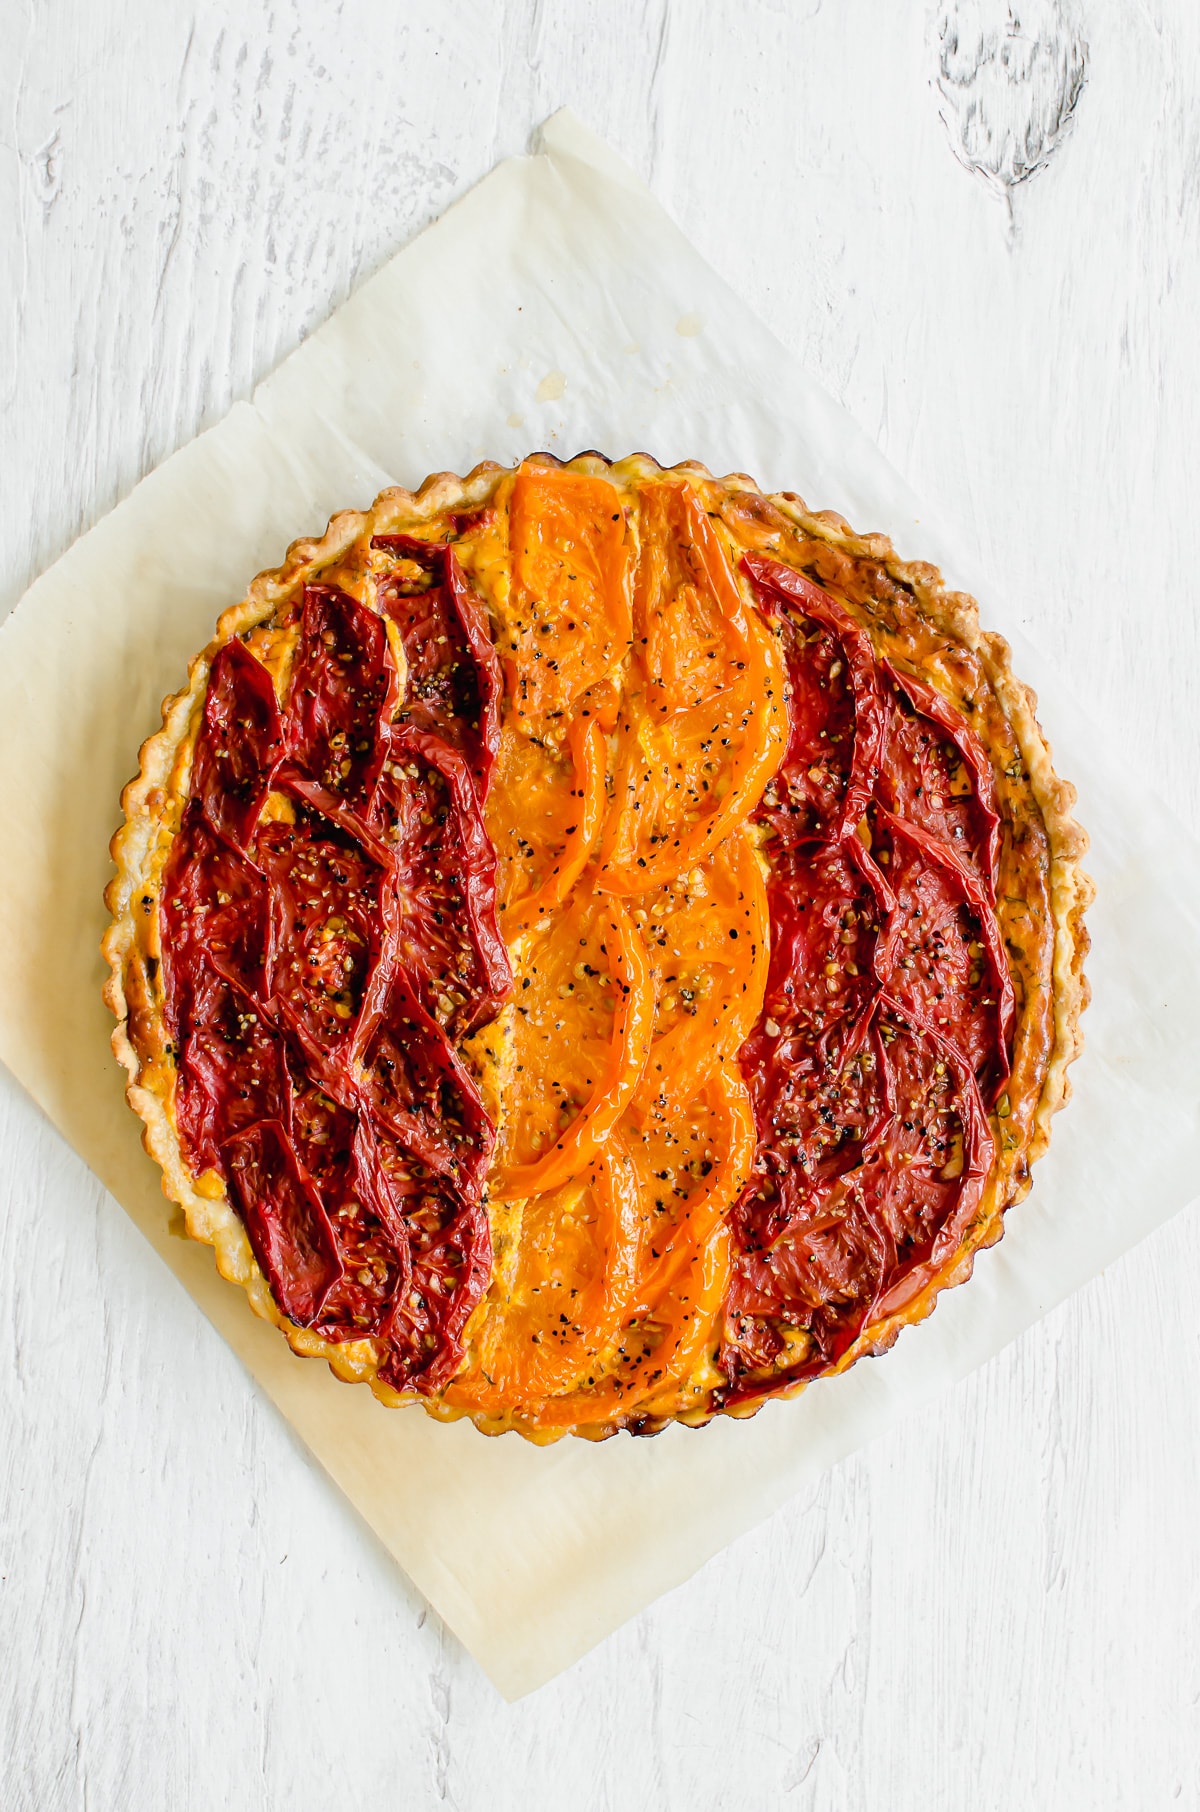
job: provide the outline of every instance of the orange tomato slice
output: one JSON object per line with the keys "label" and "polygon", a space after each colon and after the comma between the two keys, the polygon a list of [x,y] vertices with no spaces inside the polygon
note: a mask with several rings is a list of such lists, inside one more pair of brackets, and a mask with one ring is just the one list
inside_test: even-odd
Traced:
{"label": "orange tomato slice", "polygon": [[652,1397],[672,1397],[697,1364],[715,1322],[727,1288],[730,1271],[730,1237],[728,1228],[721,1222],[705,1243],[684,1249],[671,1296],[664,1298],[654,1313],[642,1316],[622,1334],[610,1372],[595,1388],[584,1388],[545,1403],[538,1412],[538,1425],[544,1428],[581,1427],[604,1422],[615,1414],[636,1415]]}
{"label": "orange tomato slice", "polygon": [[509,510],[512,579],[500,652],[508,669],[513,707],[518,719],[539,718],[566,710],[581,693],[614,668],[628,653],[632,630],[625,517],[617,490],[605,480],[538,466],[521,467],[513,486]]}
{"label": "orange tomato slice", "polygon": [[[673,1218],[662,1223],[658,1237],[648,1242],[649,1262],[639,1283],[638,1300],[650,1313],[672,1289],[676,1274],[694,1248],[704,1245],[732,1207],[749,1178],[758,1140],[749,1090],[733,1060],[718,1065],[707,1078],[700,1097],[688,1113],[667,1126],[660,1123],[644,1130],[642,1141],[629,1143],[647,1201],[661,1201],[665,1170],[672,1196],[684,1195]],[[699,1171],[702,1185],[681,1193],[678,1185],[683,1175]]]}
{"label": "orange tomato slice", "polygon": [[708,1076],[741,1047],[760,1014],[767,981],[770,956],[770,917],[765,881],[755,851],[743,829],[729,837],[706,863],[690,872],[681,904],[677,890],[665,891],[649,908],[645,936],[658,998],[655,1040],[632,1104],[641,1119],[651,1114],[670,1120],[687,1106]]}
{"label": "orange tomato slice", "polygon": [[545,885],[569,838],[569,827],[575,820],[571,765],[556,747],[510,722],[503,725],[485,811],[485,825],[497,856],[498,923],[503,934],[511,941],[510,915]]}
{"label": "orange tomato slice", "polygon": [[[618,993],[609,1052],[591,1096],[550,1149],[532,1161],[495,1168],[492,1196],[501,1201],[552,1191],[584,1169],[608,1137],[628,1107],[641,1076],[649,1052],[654,1020],[654,983],[643,942],[626,909],[616,900],[606,903],[605,914],[612,928],[601,946]],[[559,926],[559,934],[535,943],[536,973],[521,978],[518,992],[532,996],[528,1006],[518,997],[516,1012],[527,1014],[532,1041],[539,1041],[560,1075],[555,1077],[536,1061],[537,1042],[533,1042],[531,1074],[523,1089],[515,1089],[505,1108],[510,1122],[534,1089],[545,1094],[547,1081],[556,1080],[581,1055],[591,1064],[586,1049],[572,1054],[572,1023],[582,1016],[569,1005],[577,990],[573,967],[562,977],[566,959],[588,944],[588,936],[570,936],[581,928],[569,912]],[[574,965],[585,971],[578,984],[580,997],[594,996],[597,970],[587,962]],[[525,1129],[520,1125],[508,1127],[500,1147],[504,1156]],[[531,1039],[518,1040],[517,1049],[530,1048]]]}
{"label": "orange tomato slice", "polygon": [[729,683],[729,670],[743,654],[739,639],[743,610],[739,596],[731,614],[726,587],[714,588],[698,537],[702,537],[707,553],[706,518],[688,487],[666,481],[649,487],[642,497],[640,545],[634,588],[634,638],[642,689],[650,709],[661,714],[702,703],[718,687]]}
{"label": "orange tomato slice", "polygon": [[676,1394],[696,1366],[717,1319],[729,1277],[729,1237],[725,1218],[747,1181],[753,1161],[756,1133],[749,1092],[735,1065],[728,1064],[711,1079],[702,1098],[674,1128],[655,1127],[630,1141],[629,1150],[639,1181],[645,1231],[641,1242],[643,1269],[631,1297],[634,1307],[618,1342],[608,1350],[606,1376],[593,1386],[584,1380],[573,1393],[542,1405],[536,1419],[546,1429],[601,1421],[614,1413],[644,1412],[649,1400]]}
{"label": "orange tomato slice", "polygon": [[600,1357],[615,1339],[637,1286],[643,1222],[637,1176],[624,1144],[615,1135],[597,1155],[588,1173],[523,1205],[514,1261],[494,1282],[474,1366],[454,1379],[446,1399],[484,1414],[535,1413],[540,1402],[592,1381]]}
{"label": "orange tomato slice", "polygon": [[[568,746],[572,755],[574,784],[566,803],[573,821],[564,827],[562,842],[537,888],[524,898],[509,902],[500,924],[509,942],[565,900],[584,869],[600,830],[607,801],[605,783],[607,749],[601,725],[594,717],[574,721],[568,734]],[[537,809],[524,794],[519,820],[527,825],[537,821]],[[552,807],[543,807],[543,817],[563,816],[560,781],[557,815]],[[529,848],[527,831],[522,837]]]}
{"label": "orange tomato slice", "polygon": [[[638,585],[642,685],[631,690],[620,732],[612,805],[602,840],[600,888],[625,897],[663,885],[707,857],[754,810],[782,758],[785,744],[784,667],[774,635],[744,603],[718,536],[690,486],[671,486],[667,509],[674,542],[646,541]],[[693,622],[703,625],[698,649],[683,649],[684,631]],[[685,553],[689,578],[679,577]]]}

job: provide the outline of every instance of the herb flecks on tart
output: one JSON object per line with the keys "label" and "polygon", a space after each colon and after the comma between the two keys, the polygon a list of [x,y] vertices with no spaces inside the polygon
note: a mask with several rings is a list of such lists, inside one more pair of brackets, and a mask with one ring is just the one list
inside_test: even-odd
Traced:
{"label": "herb flecks on tart", "polygon": [[125,792],[106,952],[128,1094],[189,1230],[291,1343],[382,1398],[541,1440],[744,1413],[887,1346],[999,1236],[1066,1093],[1085,995],[1083,838],[1003,641],[980,631],[974,603],[873,537],[736,477],[587,454],[563,467],[548,456],[383,493],[369,512],[336,516],[320,542],[300,542],[223,617]]}

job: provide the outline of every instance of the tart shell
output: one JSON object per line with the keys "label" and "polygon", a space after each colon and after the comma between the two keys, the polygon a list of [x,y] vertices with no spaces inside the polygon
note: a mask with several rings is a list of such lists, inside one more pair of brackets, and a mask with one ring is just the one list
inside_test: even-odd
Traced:
{"label": "tart shell", "polygon": [[[859,616],[891,658],[909,662],[953,701],[976,713],[985,704],[1017,753],[1015,787],[1041,827],[1045,869],[1047,988],[1026,1136],[1010,1154],[1003,1133],[979,1210],[947,1263],[921,1277],[903,1305],[869,1323],[832,1369],[841,1372],[861,1356],[885,1353],[905,1326],[926,1318],[941,1291],[970,1277],[976,1252],[1001,1238],[1005,1211],[1029,1191],[1029,1167],[1047,1149],[1053,1115],[1070,1097],[1069,1067],[1081,1048],[1080,1018],[1090,995],[1083,967],[1089,944],[1083,917],[1095,889],[1081,866],[1088,840],[1072,816],[1076,790],[1056,775],[1031,690],[1014,675],[1006,641],[981,629],[975,599],[947,588],[935,566],[901,560],[885,536],[857,534],[838,514],[811,511],[793,492],[767,496],[742,473],[715,480],[703,466],[687,461],[670,472],[698,490],[710,515],[720,516],[739,547],[787,557],[798,544],[817,551],[832,575],[850,576],[843,597],[869,583],[885,600],[868,599]],[[143,1144],[161,1169],[164,1193],[180,1208],[189,1236],[212,1247],[221,1276],[244,1289],[254,1312],[280,1328],[297,1355],[324,1358],[339,1379],[368,1384],[385,1405],[411,1401],[378,1378],[371,1340],[334,1343],[289,1321],[276,1304],[241,1223],[215,1173],[193,1177],[181,1149],[173,1111],[174,1075],[159,986],[158,881],[187,790],[191,753],[213,660],[224,643],[269,621],[305,584],[353,575],[356,555],[374,536],[412,533],[439,517],[484,507],[510,469],[486,461],[465,477],[434,474],[415,492],[390,487],[366,511],[335,514],[321,538],[294,541],[280,566],[257,575],[244,598],[221,615],[212,642],[191,662],[187,687],[164,700],[162,726],[141,748],[139,771],[122,793],[124,821],[111,843],[116,872],[105,893],[112,920],[102,945],[110,970],[104,996],[117,1021],[111,1042],[127,1074],[127,1100],[143,1122]],[[543,454],[526,463],[619,480],[662,471],[647,454],[612,463],[593,452],[563,463]],[[698,1427],[718,1412],[703,1404],[681,1413],[576,1425],[570,1432],[601,1439],[625,1425],[652,1434],[675,1418]],[[720,1414],[751,1415],[771,1396],[793,1396],[804,1384],[782,1377],[777,1386]],[[435,1417],[461,1415],[435,1398],[419,1399]],[[487,1433],[516,1425],[477,1415],[473,1419]],[[534,1440],[558,1438],[553,1434],[522,1428]],[[886,627],[889,609],[900,629]]]}

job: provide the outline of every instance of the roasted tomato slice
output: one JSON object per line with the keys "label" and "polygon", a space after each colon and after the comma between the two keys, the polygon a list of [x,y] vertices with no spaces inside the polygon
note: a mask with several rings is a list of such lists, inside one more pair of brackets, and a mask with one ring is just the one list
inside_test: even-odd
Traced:
{"label": "roasted tomato slice", "polygon": [[878,900],[851,843],[813,843],[791,849],[773,847],[773,868],[767,889],[771,932],[771,954],[762,1014],[741,1052],[745,1073],[762,1078],[751,1086],[770,1097],[783,1073],[803,1065],[805,1073],[838,1068],[844,1051],[853,1043],[877,989],[874,965],[880,917]]}
{"label": "roasted tomato slice", "polygon": [[411,1274],[406,1287],[399,1293],[388,1327],[386,1352],[378,1376],[397,1390],[413,1388],[426,1395],[438,1390],[457,1372],[463,1357],[463,1329],[486,1289],[492,1266],[492,1245],[487,1215],[478,1203],[465,1201],[451,1190],[427,1187],[409,1196],[405,1210],[411,1248]]}
{"label": "roasted tomato slice", "polygon": [[509,943],[522,931],[550,915],[568,896],[583,871],[598,836],[607,806],[605,737],[599,721],[590,715],[576,717],[567,734],[565,747],[555,747],[529,729],[507,726],[502,734],[493,790],[486,814],[486,829],[496,848],[499,925]]}
{"label": "roasted tomato slice", "polygon": [[283,754],[283,731],[273,682],[267,669],[235,638],[223,645],[213,662],[193,757],[192,792],[210,826],[238,848],[244,850],[250,841],[275,770]]}
{"label": "roasted tomato slice", "polygon": [[967,868],[994,890],[999,854],[999,821],[994,774],[985,749],[962,717],[925,682],[886,667],[887,714],[884,753],[876,788],[879,801],[897,815],[941,842]]}
{"label": "roasted tomato slice", "polygon": [[644,897],[644,935],[657,997],[656,1034],[633,1105],[638,1118],[652,1117],[668,1123],[689,1104],[708,1078],[739,1050],[759,1016],[767,978],[771,939],[768,897],[758,858],[747,836],[739,831],[675,884]]}
{"label": "roasted tomato slice", "polygon": [[188,1002],[203,973],[211,968],[252,995],[264,995],[270,935],[267,889],[259,869],[211,830],[196,797],[187,804],[164,870],[161,893],[161,938],[166,1022],[174,1039],[182,1036],[188,1020]]}
{"label": "roasted tomato slice", "polygon": [[761,609],[780,622],[787,657],[790,730],[786,755],[775,785],[764,794],[764,810],[786,841],[814,835],[848,835],[863,815],[878,771],[884,727],[883,705],[871,641],[842,604],[800,572],[751,553],[741,563],[755,587]]}
{"label": "roasted tomato slice", "polygon": [[362,806],[368,801],[385,755],[384,732],[396,700],[397,677],[381,616],[335,586],[306,586],[286,717],[287,753],[302,773],[351,805]]}
{"label": "roasted tomato slice", "polygon": [[385,1132],[426,1172],[464,1190],[477,1192],[491,1154],[494,1134],[475,1083],[439,1025],[424,1009],[415,981],[403,963],[386,949],[374,971],[354,1040],[352,1070],[360,1099],[368,1106],[377,1129]]}
{"label": "roasted tomato slice", "polygon": [[269,991],[290,1029],[327,1068],[334,1054],[350,1041],[377,948],[382,878],[378,865],[331,825],[312,814],[293,823],[273,822],[262,825],[254,850],[269,884],[273,915]]}
{"label": "roasted tomato slice", "polygon": [[384,913],[399,954],[418,983],[425,1009],[458,1040],[494,1017],[511,986],[511,969],[496,915],[496,862],[464,756],[441,739],[408,725],[393,731],[385,769],[370,814],[371,827],[392,856]]}
{"label": "roasted tomato slice", "polygon": [[586,1171],[548,1194],[530,1198],[521,1209],[520,1236],[500,1274],[493,1309],[484,1329],[473,1377],[451,1387],[450,1400],[480,1412],[501,1414],[517,1405],[534,1414],[541,1400],[564,1394],[597,1377],[605,1351],[616,1338],[637,1286],[643,1223],[636,1175],[620,1140],[611,1140]]}
{"label": "roasted tomato slice", "polygon": [[400,535],[374,538],[372,548],[394,556],[395,569],[378,579],[378,605],[399,630],[407,666],[407,682],[398,720],[421,730],[431,731],[461,750],[468,762],[480,800],[486,799],[500,738],[500,707],[503,685],[500,663],[489,634],[486,611],[450,546]]}
{"label": "roasted tomato slice", "polygon": [[1012,988],[995,913],[975,876],[961,866],[947,846],[914,826],[881,811],[876,816],[873,845],[885,865],[896,898],[876,955],[880,983],[921,1023],[956,1046],[968,1060],[989,1105],[995,1099],[1008,1075],[1014,1005]]}
{"label": "roasted tomato slice", "polygon": [[223,1149],[231,1197],[245,1225],[255,1256],[281,1309],[297,1326],[308,1327],[315,1321],[343,1269],[331,1227],[317,1191],[299,1163],[295,1149],[283,1125],[278,1120],[263,1120],[228,1139]]}
{"label": "roasted tomato slice", "polygon": [[176,1121],[184,1150],[194,1170],[225,1169],[223,1146],[228,1138],[266,1117],[286,1121],[288,1109],[288,1081],[284,1044],[261,1003],[214,970],[205,970],[196,978],[178,1063],[175,1098]]}
{"label": "roasted tomato slice", "polygon": [[411,1274],[410,1240],[398,1193],[385,1173],[376,1135],[366,1114],[351,1114],[311,1085],[293,1099],[293,1123],[296,1146],[308,1165],[330,1220],[342,1265],[342,1274],[322,1305],[317,1332],[337,1342],[383,1336],[398,1298],[408,1286]]}

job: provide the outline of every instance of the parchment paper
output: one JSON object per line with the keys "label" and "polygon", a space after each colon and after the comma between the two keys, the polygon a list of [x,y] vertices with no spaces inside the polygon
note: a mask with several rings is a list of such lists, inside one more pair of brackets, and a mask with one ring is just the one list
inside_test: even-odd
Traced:
{"label": "parchment paper", "polygon": [[[876,448],[702,261],[637,179],[568,114],[545,127],[538,156],[508,161],[366,285],[222,423],[167,461],[33,586],[0,632],[0,843],[10,862],[0,913],[0,1056],[119,1200],[432,1604],[509,1698],[544,1682],[831,1464],[991,1354],[1194,1196],[1200,1164],[1200,977],[1186,966],[1157,964],[1160,948],[1197,949],[1200,848],[1154,797],[1131,787],[1102,735],[1014,625],[994,587],[976,581]],[[321,1364],[297,1360],[215,1273],[209,1251],[167,1235],[167,1207],[124,1098],[100,994],[106,846],[137,748],[223,608],[298,535],[319,532],[333,509],[366,504],[387,481],[415,485],[428,471],[514,458],[537,447],[701,458],[719,472],[738,468],[893,537],[902,553],[939,561],[949,579],[982,597],[986,621],[1011,636],[1017,671],[1037,687],[1060,771],[1077,781],[1099,895],[1091,915],[1093,1000],[1072,1103],[1001,1246],[889,1355],[744,1423],[541,1449],[378,1407],[367,1391],[337,1384]]]}

